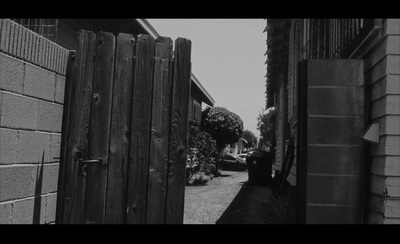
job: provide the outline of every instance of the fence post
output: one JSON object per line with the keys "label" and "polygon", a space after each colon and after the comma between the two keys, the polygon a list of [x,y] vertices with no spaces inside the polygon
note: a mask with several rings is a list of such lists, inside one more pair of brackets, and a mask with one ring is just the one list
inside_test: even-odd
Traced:
{"label": "fence post", "polygon": [[65,166],[66,154],[67,150],[66,147],[67,145],[66,140],[68,133],[68,127],[69,119],[71,115],[71,109],[70,102],[71,104],[72,85],[74,84],[73,77],[74,77],[73,73],[74,69],[73,69],[75,58],[75,51],[71,51],[69,54],[67,68],[64,95],[63,117],[62,120],[62,131],[61,136],[62,136],[60,148],[59,171],[57,190],[57,198],[58,198],[56,210],[56,223],[63,223],[63,212],[62,210],[64,206],[64,182]]}
{"label": "fence post", "polygon": [[[64,186],[60,186],[60,191],[56,202],[63,201],[63,207],[58,210],[58,223],[81,223],[81,219],[83,215],[85,199],[86,177],[82,170],[82,165],[79,161],[87,158],[87,136],[89,127],[91,106],[92,80],[94,68],[93,57],[94,57],[95,41],[96,36],[93,32],[81,31],[78,34],[78,48],[76,53],[74,70],[66,82],[72,84],[69,84],[71,91],[71,97],[68,109],[71,112],[68,118],[68,129],[67,134],[62,135],[62,143],[66,143],[64,149],[65,153],[61,154],[63,165],[60,174]],[[64,123],[67,120],[63,118]]]}

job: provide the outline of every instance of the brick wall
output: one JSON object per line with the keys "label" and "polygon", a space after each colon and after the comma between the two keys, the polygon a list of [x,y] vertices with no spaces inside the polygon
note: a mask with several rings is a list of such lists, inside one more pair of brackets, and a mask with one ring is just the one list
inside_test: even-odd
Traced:
{"label": "brick wall", "polygon": [[375,122],[379,122],[379,129],[380,139],[379,144],[371,145],[371,160],[369,201],[368,206],[369,214],[368,223],[377,224],[385,224],[400,223],[400,125],[400,19],[386,19],[384,24],[382,40],[377,47],[376,47],[364,57],[365,63],[365,81],[371,104],[371,123]]}
{"label": "brick wall", "polygon": [[66,67],[68,51],[45,38],[7,19],[0,19],[0,224],[11,224],[54,223],[57,195],[57,187],[59,166],[57,157],[59,157]]}

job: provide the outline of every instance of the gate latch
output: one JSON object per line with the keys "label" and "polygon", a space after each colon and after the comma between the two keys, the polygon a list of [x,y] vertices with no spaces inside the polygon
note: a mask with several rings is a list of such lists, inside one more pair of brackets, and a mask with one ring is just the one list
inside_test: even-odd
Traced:
{"label": "gate latch", "polygon": [[93,159],[89,160],[79,160],[79,162],[84,163],[101,163],[101,159]]}

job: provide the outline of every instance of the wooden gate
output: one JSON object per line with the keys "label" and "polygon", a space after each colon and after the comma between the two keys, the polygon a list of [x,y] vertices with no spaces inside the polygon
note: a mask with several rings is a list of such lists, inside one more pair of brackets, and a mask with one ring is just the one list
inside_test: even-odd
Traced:
{"label": "wooden gate", "polygon": [[297,148],[297,177],[296,186],[298,190],[297,201],[297,223],[348,224],[360,223],[364,190],[365,173],[363,159],[363,144],[361,138],[365,127],[364,114],[363,60],[343,60],[339,59],[323,60],[302,60],[300,67],[300,77],[298,87],[299,91],[298,95]]}
{"label": "wooden gate", "polygon": [[80,31],[78,35],[78,50],[70,55],[66,84],[61,147],[61,151],[56,220],[57,223],[91,223],[95,224],[108,223],[122,224],[167,223],[183,223],[184,188],[190,84],[190,68],[191,41],[183,38],[176,39],[174,52],[172,39],[164,37],[155,39],[147,35],[139,35],[136,40],[132,35],[122,33],[115,37],[112,33]]}

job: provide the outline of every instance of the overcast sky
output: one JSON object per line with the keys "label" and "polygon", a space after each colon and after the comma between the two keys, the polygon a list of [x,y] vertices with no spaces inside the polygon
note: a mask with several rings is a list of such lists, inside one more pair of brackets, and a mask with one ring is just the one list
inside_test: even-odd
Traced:
{"label": "overcast sky", "polygon": [[259,138],[259,132],[256,125],[257,121],[257,117],[262,108],[265,108],[265,79],[266,69],[264,52],[266,52],[266,35],[263,31],[266,25],[266,20],[262,19],[147,19],[150,23],[160,35],[171,37],[173,41],[178,37],[190,39],[192,43],[192,51],[191,55],[192,67],[192,72],[215,101],[215,106],[224,107],[240,116],[244,123],[244,129],[250,130]]}

